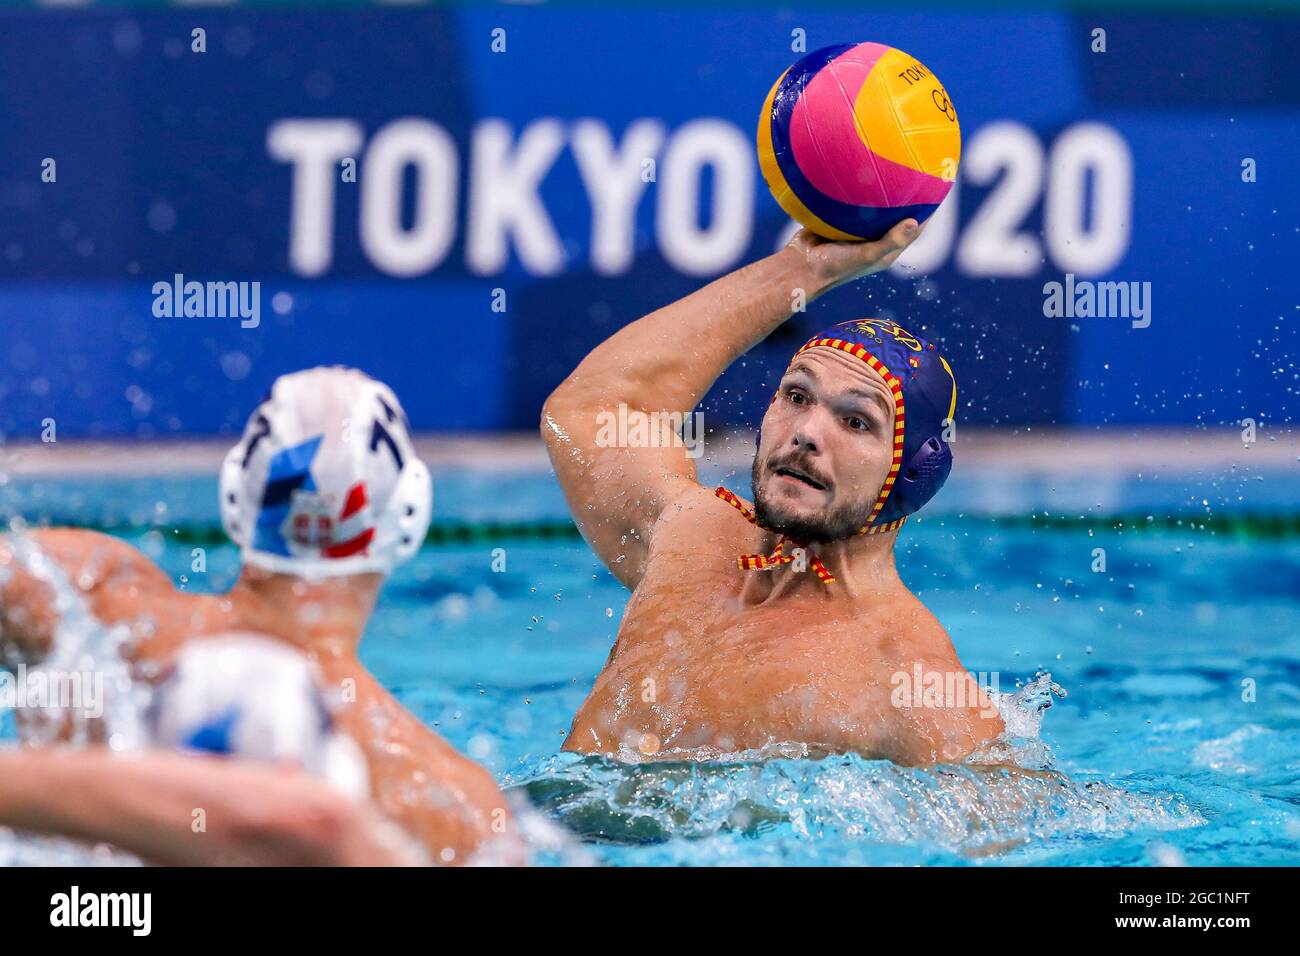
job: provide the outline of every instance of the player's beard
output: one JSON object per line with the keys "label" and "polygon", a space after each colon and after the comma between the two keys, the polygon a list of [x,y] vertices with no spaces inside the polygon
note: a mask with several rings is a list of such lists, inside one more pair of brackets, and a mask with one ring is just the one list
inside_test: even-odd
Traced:
{"label": "player's beard", "polygon": [[761,465],[756,455],[752,468],[751,479],[754,496],[755,515],[762,526],[799,543],[829,542],[846,539],[856,534],[869,520],[874,502],[844,502],[836,505],[824,513],[810,517],[793,514],[779,504],[768,501],[761,481]]}

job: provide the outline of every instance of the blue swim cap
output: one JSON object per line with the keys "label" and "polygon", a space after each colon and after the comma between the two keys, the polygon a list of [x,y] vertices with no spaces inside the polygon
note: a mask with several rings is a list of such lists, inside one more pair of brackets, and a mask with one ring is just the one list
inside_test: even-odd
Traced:
{"label": "blue swim cap", "polygon": [[951,471],[952,451],[943,437],[945,421],[954,418],[956,403],[956,383],[951,369],[934,344],[910,333],[889,319],[862,319],[837,324],[811,338],[794,356],[816,347],[835,348],[864,361],[882,377],[895,399],[894,453],[891,467],[867,523],[859,533],[884,530],[922,507],[939,491]]}

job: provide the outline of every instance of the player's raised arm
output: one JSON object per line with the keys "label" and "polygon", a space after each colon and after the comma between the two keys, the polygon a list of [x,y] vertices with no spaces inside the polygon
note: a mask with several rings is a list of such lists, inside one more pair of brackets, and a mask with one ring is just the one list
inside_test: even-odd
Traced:
{"label": "player's raised arm", "polygon": [[[877,242],[831,242],[802,231],[784,250],[718,279],[694,293],[628,325],[592,351],[548,399],[542,410],[541,430],[566,499],[583,536],[611,570],[626,585],[634,588],[641,578],[654,524],[666,504],[696,481],[693,460],[677,442],[610,441],[621,430],[610,426],[633,415],[656,429],[691,412],[720,374],[733,362],[789,317],[800,295],[808,301],[842,282],[886,268],[917,235],[917,223],[906,219]],[[628,437],[638,433],[626,427]]]}

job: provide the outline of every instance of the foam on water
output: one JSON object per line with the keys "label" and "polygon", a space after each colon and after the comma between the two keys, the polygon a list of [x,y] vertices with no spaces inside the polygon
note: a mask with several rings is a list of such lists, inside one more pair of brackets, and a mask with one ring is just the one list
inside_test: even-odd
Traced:
{"label": "foam on water", "polygon": [[1162,831],[1197,826],[1206,821],[1178,795],[1130,792],[1096,780],[1074,780],[1052,769],[1051,751],[1038,737],[1043,713],[1063,691],[1044,673],[1014,694],[1003,694],[998,701],[1009,731],[1002,740],[960,765],[906,767],[852,755],[817,756],[800,744],[777,744],[759,751],[730,754],[696,754],[697,759],[650,763],[561,754],[544,760],[516,780],[518,787],[540,808],[589,841],[629,845],[676,844],[669,853],[675,862],[694,862],[682,842],[710,840],[700,861],[725,862],[716,837],[754,838],[780,831],[778,862],[810,861],[797,845],[855,846],[864,851],[856,862],[891,862],[894,856],[869,853],[871,847],[908,846],[932,859],[955,855],[972,859],[1001,853],[1045,838],[1113,836],[1141,830]]}

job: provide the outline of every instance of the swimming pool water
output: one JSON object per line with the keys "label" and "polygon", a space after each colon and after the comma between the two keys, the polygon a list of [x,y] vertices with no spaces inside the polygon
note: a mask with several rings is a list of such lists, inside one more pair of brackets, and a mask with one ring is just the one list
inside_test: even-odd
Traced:
{"label": "swimming pool water", "polygon": [[[743,755],[705,764],[628,765],[558,754],[572,718],[608,654],[627,596],[580,540],[505,540],[425,549],[390,580],[362,649],[362,659],[405,705],[459,748],[490,768],[511,796],[565,827],[573,837],[535,853],[535,861],[619,864],[1097,864],[1295,865],[1300,859],[1300,542],[1293,537],[1250,538],[1190,529],[1115,531],[1011,527],[949,511],[909,525],[899,540],[902,576],[947,627],[968,670],[995,674],[1008,695],[1043,671],[1065,691],[1043,714],[1038,738],[1018,742],[1018,756],[1028,767],[1054,766],[1055,774],[1021,778],[986,769],[906,770],[854,757],[808,759],[797,754]],[[123,535],[144,547],[186,588],[223,590],[238,565],[230,546],[209,549],[206,575],[190,573],[190,543],[168,539],[166,523],[187,510],[213,518],[214,482],[173,479],[168,483],[74,482],[47,492],[36,515],[28,493],[26,516],[121,516],[137,524]],[[437,516],[563,515],[551,478],[539,475],[439,477]],[[1105,572],[1093,572],[1098,549],[1104,549]]]}

